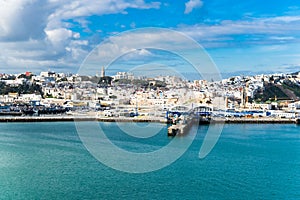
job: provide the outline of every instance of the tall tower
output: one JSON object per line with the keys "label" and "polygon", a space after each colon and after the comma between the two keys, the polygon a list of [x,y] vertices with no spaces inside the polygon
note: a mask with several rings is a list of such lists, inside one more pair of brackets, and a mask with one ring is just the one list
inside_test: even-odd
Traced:
{"label": "tall tower", "polygon": [[245,89],[243,86],[241,89],[240,87],[241,99],[241,103],[240,104],[241,108],[245,108]]}
{"label": "tall tower", "polygon": [[105,77],[105,70],[104,65],[101,70],[101,76],[102,78]]}
{"label": "tall tower", "polygon": [[229,104],[228,97],[227,95],[225,98],[225,109],[228,109]]}
{"label": "tall tower", "polygon": [[245,102],[246,106],[247,106],[249,99],[248,94],[249,88],[249,84],[250,83],[246,82],[245,95]]}

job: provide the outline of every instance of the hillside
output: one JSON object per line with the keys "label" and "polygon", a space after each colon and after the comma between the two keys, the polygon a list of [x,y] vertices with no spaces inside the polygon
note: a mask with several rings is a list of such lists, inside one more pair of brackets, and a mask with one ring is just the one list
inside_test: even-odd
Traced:
{"label": "hillside", "polygon": [[283,82],[282,87],[286,89],[291,91],[295,96],[299,98],[300,96],[300,85],[298,85],[290,81],[287,80]]}
{"label": "hillside", "polygon": [[289,81],[286,81],[282,84],[280,84],[266,83],[263,90],[257,91],[257,92],[254,96],[254,100],[260,102],[265,102],[269,100],[275,100],[276,97],[278,101],[279,100],[299,100],[300,98],[300,86],[296,84]]}

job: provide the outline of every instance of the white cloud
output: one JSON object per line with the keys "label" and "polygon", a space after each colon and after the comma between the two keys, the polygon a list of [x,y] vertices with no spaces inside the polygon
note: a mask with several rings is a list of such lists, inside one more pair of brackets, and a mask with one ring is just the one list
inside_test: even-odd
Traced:
{"label": "white cloud", "polygon": [[6,1],[2,0],[0,3],[0,41],[25,41],[23,40],[42,38],[44,33],[43,31],[47,23],[48,10],[46,8],[45,4],[45,0],[37,1],[39,0],[24,0]]}
{"label": "white cloud", "polygon": [[[234,36],[241,35],[240,42],[253,42],[257,44],[260,43],[279,42],[291,42],[300,39],[300,16],[280,16],[282,17],[266,18],[254,18],[250,20],[244,20],[236,21],[226,20],[222,21],[218,24],[213,25],[209,25],[199,24],[191,26],[186,26],[178,27],[177,31],[178,30],[184,33],[201,42],[205,42],[208,46],[221,45],[227,45],[228,40],[230,42],[234,41]],[[222,42],[224,43],[217,43]]]}
{"label": "white cloud", "polygon": [[[91,73],[97,70],[101,66],[111,66],[111,64],[120,61],[127,61],[128,65],[140,63],[155,62],[161,62],[163,63],[168,61],[173,65],[177,66],[178,63],[173,60],[174,62],[172,63],[173,58],[162,56],[162,52],[169,55],[172,55],[182,61],[187,60],[190,62],[198,64],[199,59],[202,59],[201,67],[207,66],[211,64],[207,59],[207,54],[203,50],[199,44],[183,34],[172,30],[155,28],[148,28],[144,29],[137,29],[133,31],[121,33],[122,34],[111,37],[94,49],[81,67],[79,74],[80,73]],[[209,69],[209,68],[200,68],[205,71]]]}
{"label": "white cloud", "polygon": [[67,20],[71,19],[78,22],[88,31],[89,22],[85,18],[92,15],[99,15],[119,13],[126,13],[126,9],[130,8],[141,9],[157,9],[161,6],[159,2],[153,2],[147,3],[143,0],[134,0],[130,1],[122,0],[100,0],[102,1],[87,0],[83,1],[79,0],[67,0],[63,1],[55,0],[13,0],[15,1],[0,0],[0,58],[1,70],[5,69],[1,67],[10,68],[18,72],[23,70],[26,66],[33,69],[43,67],[48,70],[49,65],[54,66],[78,66],[94,45],[85,39],[77,32],[71,31],[70,24]]}
{"label": "white cloud", "polygon": [[290,36],[271,36],[270,38],[271,40],[286,41],[290,40],[294,40],[297,38]]}
{"label": "white cloud", "polygon": [[267,18],[263,20],[267,22],[269,21],[272,22],[278,22],[289,23],[293,22],[300,21],[300,16],[277,16],[279,17]]}
{"label": "white cloud", "polygon": [[[21,71],[26,66],[33,69],[40,68],[48,69],[49,66],[67,66],[65,67],[77,66],[82,62],[84,58],[95,44],[85,38],[80,33],[72,31],[69,20],[77,21],[88,32],[89,22],[87,16],[112,14],[117,13],[126,13],[128,9],[159,9],[161,4],[158,2],[152,2],[141,0],[103,0],[99,1],[91,0],[67,0],[63,1],[55,0],[16,0],[12,1],[0,0],[0,59],[1,71],[4,67],[17,71]],[[270,18],[246,18],[249,20],[229,21],[223,21],[218,24],[212,25],[199,24],[192,26],[179,27],[176,29],[190,36],[206,46],[210,47],[229,46],[236,43],[235,36],[240,35],[240,45],[250,42],[258,44],[265,43],[269,45],[291,43],[300,40],[300,16],[292,15],[294,16],[281,16]],[[104,48],[99,54],[108,59],[121,54],[135,50],[140,45],[142,49],[135,53],[146,56],[148,52],[143,48],[152,47],[171,47],[175,49],[189,48],[183,44],[180,38],[175,35],[156,32],[152,33],[145,33],[133,34],[124,39],[115,37],[113,42],[105,44]],[[190,0],[185,5],[185,14],[192,12],[195,8],[200,8],[204,3],[200,0]],[[135,23],[132,21],[131,27],[135,28]],[[164,43],[164,41],[169,41],[169,43]]]}
{"label": "white cloud", "polygon": [[70,30],[63,28],[57,28],[59,29],[47,30],[45,31],[49,40],[54,44],[59,44],[64,41],[66,41],[71,38],[72,38],[73,34],[74,33]]}
{"label": "white cloud", "polygon": [[[125,56],[123,55],[128,54],[128,58],[133,55],[137,56],[146,55],[147,53],[151,53],[144,49],[149,48],[156,46],[157,47],[160,45],[163,49],[164,43],[163,45],[163,41],[165,41],[169,38],[173,37],[164,33],[155,32],[151,33],[144,32],[141,29],[141,32],[128,33],[124,35],[115,36],[111,38],[107,41],[101,44],[100,43],[101,48],[97,47],[97,52],[98,53],[94,54],[96,60],[100,58],[104,61],[111,61],[120,56]],[[137,50],[137,48],[141,48],[141,50]],[[133,52],[133,54],[129,54],[127,53]]]}
{"label": "white cloud", "polygon": [[122,56],[122,59],[127,61],[132,60],[144,60],[149,57],[153,57],[154,56],[151,52],[146,49],[135,49]]}
{"label": "white cloud", "polygon": [[203,2],[200,0],[190,0],[186,3],[185,4],[185,9],[184,13],[187,14],[191,13],[193,10],[193,9],[202,7],[203,6]]}
{"label": "white cloud", "polygon": [[101,15],[109,14],[122,13],[127,14],[126,9],[130,8],[141,9],[160,9],[160,2],[145,3],[144,0],[135,0],[131,1],[119,0],[100,0],[102,1],[87,0],[83,1],[79,0],[66,0],[61,2],[61,4],[57,10],[49,16],[49,21],[48,28],[52,28],[52,26],[56,26],[62,22],[62,20],[79,18],[84,16]]}
{"label": "white cloud", "polygon": [[80,39],[80,33],[73,33],[73,38],[78,39]]}

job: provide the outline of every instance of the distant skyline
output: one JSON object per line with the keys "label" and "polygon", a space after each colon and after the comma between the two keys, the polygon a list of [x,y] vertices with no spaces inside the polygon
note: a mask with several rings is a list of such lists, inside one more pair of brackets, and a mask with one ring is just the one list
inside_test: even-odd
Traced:
{"label": "distant skyline", "polygon": [[[204,47],[222,74],[240,75],[240,73],[257,74],[264,72],[276,72],[283,73],[300,71],[300,2],[293,0],[277,1],[271,2],[254,0],[248,1],[220,0],[183,0],[175,1],[115,0],[87,1],[71,0],[62,1],[54,0],[23,0],[7,1],[1,0],[0,5],[0,73],[15,73],[29,71],[36,73],[50,69],[59,72],[69,72],[76,73],[87,55],[99,44],[109,37],[122,32],[137,28],[156,27],[171,29],[187,35]],[[150,63],[155,59],[159,59],[163,65],[169,65],[170,61],[164,62],[159,51],[142,49],[137,52],[140,57],[139,62],[127,60],[120,62],[120,67],[124,67],[124,71],[129,68],[141,62],[141,58]],[[182,62],[175,62],[172,63],[179,72],[185,73],[186,69]],[[109,54],[113,54],[121,50],[117,48],[105,49]],[[141,34],[139,39],[151,42],[151,38]],[[99,74],[102,67],[99,66]]]}

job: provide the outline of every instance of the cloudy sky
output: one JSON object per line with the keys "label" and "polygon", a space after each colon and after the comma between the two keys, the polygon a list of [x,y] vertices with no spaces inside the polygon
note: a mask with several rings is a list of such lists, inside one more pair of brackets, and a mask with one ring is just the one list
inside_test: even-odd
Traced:
{"label": "cloudy sky", "polygon": [[[138,28],[153,27],[158,27],[177,31],[193,39],[203,46],[222,73],[237,73],[288,72],[300,70],[300,2],[296,0],[274,1],[265,1],[253,0],[249,1],[233,0],[167,0],[163,1],[147,0],[50,0],[0,0],[0,73],[17,73],[27,71],[38,72],[50,69],[61,72],[77,72],[79,68],[93,49],[112,36]],[[141,32],[133,38],[127,39],[128,49],[122,41],[122,49],[116,45],[103,45],[102,51],[109,55],[120,55],[121,50],[125,55],[119,65],[135,65],[136,61],[131,63],[130,58],[140,56],[139,62],[141,59],[148,60],[151,64],[151,59],[163,60],[162,55],[169,57],[169,61],[162,61],[163,65],[176,65],[176,59],[170,63],[171,54],[165,55],[165,52],[143,49],[133,52],[129,44],[133,42],[162,43],[155,37],[149,37],[149,33]],[[176,68],[185,72],[185,65],[179,61]],[[196,57],[195,51],[189,50]]]}

